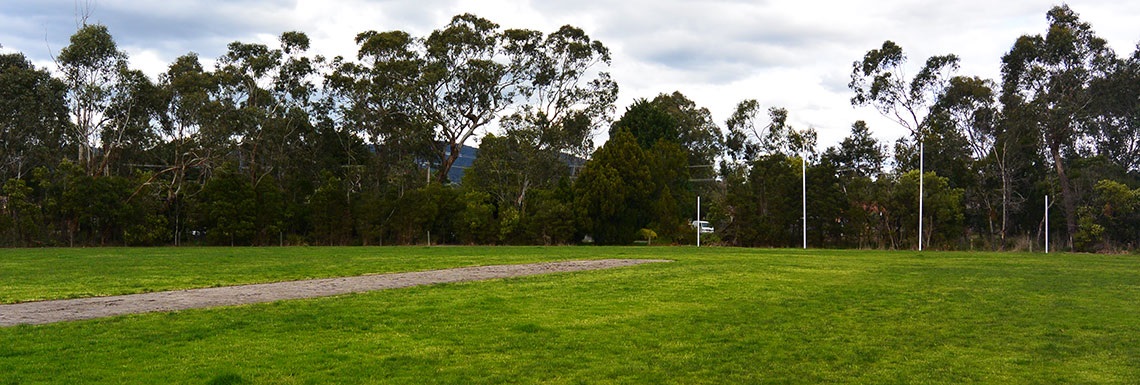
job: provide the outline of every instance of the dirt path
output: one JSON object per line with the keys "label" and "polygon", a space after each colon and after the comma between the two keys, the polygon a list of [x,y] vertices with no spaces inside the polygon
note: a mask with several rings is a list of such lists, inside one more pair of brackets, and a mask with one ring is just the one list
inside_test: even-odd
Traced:
{"label": "dirt path", "polygon": [[604,260],[577,261],[472,267],[416,272],[361,276],[186,290],[117,296],[34,302],[0,305],[0,327],[28,324],[41,324],[151,312],[157,312],[269,302],[292,299],[310,298],[415,286],[524,276],[563,272],[603,269],[666,261],[655,260],[609,259]]}

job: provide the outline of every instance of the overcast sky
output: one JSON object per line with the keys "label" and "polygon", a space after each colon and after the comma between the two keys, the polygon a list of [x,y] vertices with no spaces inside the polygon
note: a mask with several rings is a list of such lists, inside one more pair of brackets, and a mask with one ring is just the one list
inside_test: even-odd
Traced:
{"label": "overcast sky", "polygon": [[[92,4],[91,22],[106,24],[121,48],[129,53],[132,66],[155,76],[177,57],[192,51],[207,61],[222,54],[231,41],[273,43],[281,32],[295,30],[307,33],[313,42],[313,51],[321,55],[355,57],[354,35],[365,30],[404,30],[421,37],[446,24],[453,15],[470,12],[509,28],[526,28],[550,32],[565,24],[578,26],[613,50],[612,74],[621,88],[618,115],[636,98],[651,98],[662,92],[679,91],[712,113],[721,126],[739,100],[758,99],[763,107],[787,107],[793,127],[813,127],[820,133],[820,148],[833,145],[847,135],[854,120],[867,120],[878,137],[891,143],[904,132],[879,116],[873,109],[849,106],[851,63],[886,40],[893,40],[905,50],[915,71],[931,55],[954,53],[963,59],[959,74],[998,79],[1001,57],[1021,34],[1043,34],[1046,30],[1045,12],[1058,3],[1046,0],[969,0],[947,1],[911,0],[788,1],[564,0],[540,1],[512,0],[468,1],[436,0],[179,0],[148,1],[126,0],[0,0],[0,51],[21,51],[42,67],[52,69],[51,58],[77,29],[77,5]],[[1140,40],[1140,0],[1087,0],[1067,3],[1122,56],[1131,54]]]}

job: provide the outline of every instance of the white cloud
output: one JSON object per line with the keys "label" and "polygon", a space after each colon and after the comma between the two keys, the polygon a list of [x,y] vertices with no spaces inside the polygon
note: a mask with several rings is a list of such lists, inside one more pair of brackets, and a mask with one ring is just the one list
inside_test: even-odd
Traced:
{"label": "white cloud", "polygon": [[131,67],[141,71],[152,79],[158,79],[159,74],[164,73],[178,56],[168,57],[163,53],[155,50],[131,46],[133,47],[121,47],[129,56]]}

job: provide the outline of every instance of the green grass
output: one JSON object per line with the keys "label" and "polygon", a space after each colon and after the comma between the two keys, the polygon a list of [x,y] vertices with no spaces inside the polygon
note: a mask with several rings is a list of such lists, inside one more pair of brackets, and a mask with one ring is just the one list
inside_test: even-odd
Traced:
{"label": "green grass", "polygon": [[[670,258],[677,262],[616,269],[401,289],[328,298],[0,329],[0,384],[61,383],[321,384],[326,383],[529,383],[584,384],[605,383],[686,384],[717,383],[995,383],[1138,383],[1140,368],[1140,258],[1134,256],[767,250],[708,248],[575,248],[219,249],[199,258],[200,250],[148,250],[132,256],[115,257],[132,250],[91,250],[128,268],[133,258],[145,265],[198,265],[191,273],[170,267],[171,281],[188,282],[189,275],[208,283],[483,264],[591,257]],[[262,271],[256,264],[279,259],[271,254],[322,260],[297,267],[282,259]],[[125,273],[112,279],[118,288],[144,274]],[[263,260],[252,265],[210,262],[224,258]],[[62,274],[54,286],[71,290],[79,285]],[[149,254],[171,252],[159,262],[148,261]],[[56,259],[57,268],[68,271],[69,258]],[[0,281],[10,286],[7,260]]]}

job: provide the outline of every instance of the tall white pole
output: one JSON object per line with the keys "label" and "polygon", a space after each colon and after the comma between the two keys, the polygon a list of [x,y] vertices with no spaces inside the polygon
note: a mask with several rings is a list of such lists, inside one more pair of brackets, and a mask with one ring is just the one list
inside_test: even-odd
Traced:
{"label": "tall white pole", "polygon": [[806,158],[802,156],[802,193],[803,215],[803,247],[806,251],[807,247],[807,225],[806,196]]}
{"label": "tall white pole", "polygon": [[1048,254],[1049,250],[1049,216],[1048,212],[1049,206],[1049,199],[1048,195],[1045,196],[1044,217],[1045,224],[1044,229],[1044,239],[1045,253]]}
{"label": "tall white pole", "polygon": [[697,210],[696,221],[697,243],[697,247],[700,248],[701,234],[701,227],[700,218],[700,196],[697,196]]}
{"label": "tall white pole", "polygon": [[922,252],[923,228],[923,210],[924,188],[924,144],[920,138],[920,183],[918,216],[919,222],[918,227],[919,231],[918,238],[918,250]]}

